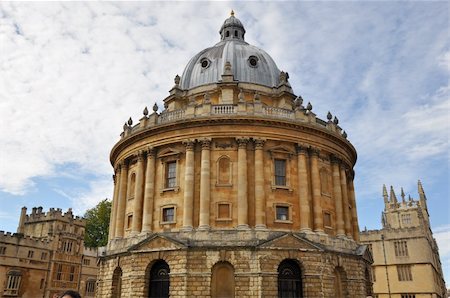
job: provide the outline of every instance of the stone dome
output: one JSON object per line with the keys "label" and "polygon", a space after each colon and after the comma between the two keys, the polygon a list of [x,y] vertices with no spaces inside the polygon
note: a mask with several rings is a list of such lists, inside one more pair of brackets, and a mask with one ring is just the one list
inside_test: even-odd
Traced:
{"label": "stone dome", "polygon": [[275,87],[279,85],[280,70],[270,56],[264,51],[244,41],[245,29],[240,20],[235,17],[233,12],[230,17],[225,20],[219,32],[221,36],[221,41],[213,46],[203,50],[194,56],[189,62],[185,68],[181,78],[180,87],[186,90],[194,88],[198,86],[214,83],[221,81],[221,77],[224,72],[226,63],[230,62],[234,80],[242,82],[251,83],[262,85],[269,87]]}

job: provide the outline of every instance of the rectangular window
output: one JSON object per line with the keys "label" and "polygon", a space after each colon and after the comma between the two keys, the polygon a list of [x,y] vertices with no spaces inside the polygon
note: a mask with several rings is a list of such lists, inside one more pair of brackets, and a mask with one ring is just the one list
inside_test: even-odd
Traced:
{"label": "rectangular window", "polygon": [[5,246],[1,246],[0,249],[0,255],[5,255],[6,253],[6,247]]}
{"label": "rectangular window", "polygon": [[57,265],[56,274],[56,280],[62,280],[62,264],[57,264],[56,267]]}
{"label": "rectangular window", "polygon": [[21,276],[18,274],[12,273],[14,274],[8,274],[8,279],[6,284],[6,288],[3,294],[9,296],[17,296],[19,291],[21,279]]}
{"label": "rectangular window", "polygon": [[69,281],[74,281],[75,273],[75,266],[70,266]]}
{"label": "rectangular window", "polygon": [[408,252],[407,241],[395,241],[394,244],[395,256],[408,256]]}
{"label": "rectangular window", "polygon": [[44,287],[45,280],[43,279],[41,279],[40,284],[40,289],[43,289]]}
{"label": "rectangular window", "polygon": [[83,259],[83,265],[89,266],[90,264],[90,260],[88,259]]}
{"label": "rectangular window", "polygon": [[282,221],[288,221],[289,219],[289,207],[285,206],[276,206],[276,219]]}
{"label": "rectangular window", "polygon": [[284,159],[276,159],[274,160],[275,176],[275,185],[280,186],[286,186],[286,160]]}
{"label": "rectangular window", "polygon": [[169,207],[167,208],[163,208],[163,222],[174,222],[174,215],[175,208],[173,207]]}
{"label": "rectangular window", "polygon": [[229,219],[231,218],[230,209],[230,204],[228,203],[219,203],[218,206],[218,219]]}
{"label": "rectangular window", "polygon": [[46,252],[42,252],[41,255],[41,260],[46,260],[47,258],[47,253]]}
{"label": "rectangular window", "polygon": [[398,265],[397,268],[398,276],[398,280],[401,281],[413,281],[411,269],[411,265]]}
{"label": "rectangular window", "polygon": [[33,258],[34,254],[34,251],[30,250],[28,252],[28,258]]}
{"label": "rectangular window", "polygon": [[375,267],[372,267],[372,276],[373,282],[376,282],[376,274]]}
{"label": "rectangular window", "polygon": [[173,162],[167,162],[166,165],[166,188],[175,188],[176,186],[176,170],[177,162],[175,161],[171,161]]}
{"label": "rectangular window", "polygon": [[402,214],[401,217],[402,223],[406,225],[411,224],[411,214]]}
{"label": "rectangular window", "polygon": [[331,214],[327,212],[325,212],[324,215],[324,226],[327,227],[331,228],[332,226],[331,218]]}
{"label": "rectangular window", "polygon": [[131,229],[133,220],[133,215],[128,215],[127,220],[127,229]]}
{"label": "rectangular window", "polygon": [[95,292],[95,280],[88,280],[86,283],[86,296],[93,296]]}
{"label": "rectangular window", "polygon": [[401,294],[401,298],[415,298],[415,294]]}

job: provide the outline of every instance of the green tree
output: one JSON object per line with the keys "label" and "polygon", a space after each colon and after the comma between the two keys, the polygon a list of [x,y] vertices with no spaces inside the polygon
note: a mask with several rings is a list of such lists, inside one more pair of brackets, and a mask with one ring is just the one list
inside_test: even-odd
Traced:
{"label": "green tree", "polygon": [[111,209],[111,202],[105,199],[98,203],[94,208],[88,209],[84,215],[86,222],[85,236],[84,240],[87,247],[96,247],[105,246],[107,243]]}

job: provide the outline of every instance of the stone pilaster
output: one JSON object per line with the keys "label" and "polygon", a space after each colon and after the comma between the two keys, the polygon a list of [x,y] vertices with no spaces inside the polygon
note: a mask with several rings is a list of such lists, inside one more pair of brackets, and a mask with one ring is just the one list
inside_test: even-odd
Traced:
{"label": "stone pilaster", "polygon": [[265,205],[264,178],[264,158],[263,149],[265,140],[259,139],[254,140],[255,146],[255,229],[265,229],[266,227],[265,214],[266,210]]}
{"label": "stone pilaster", "polygon": [[200,189],[200,204],[199,225],[198,229],[209,229],[210,211],[210,157],[210,153],[211,139],[203,139],[201,142],[202,147],[201,154],[201,166]]}
{"label": "stone pilaster", "polygon": [[238,187],[237,191],[238,211],[238,229],[248,229],[248,194],[247,167],[247,148],[248,138],[237,138],[236,140],[238,144],[238,174],[237,183]]}
{"label": "stone pilaster", "polygon": [[194,142],[190,140],[186,140],[184,144],[186,148],[185,161],[185,167],[184,190],[183,213],[183,225],[182,229],[188,231],[192,230],[193,226],[193,216],[194,194]]}
{"label": "stone pilaster", "polygon": [[341,186],[343,201],[344,217],[345,229],[346,235],[350,238],[352,238],[352,234],[351,217],[349,207],[349,201],[347,187],[347,181],[345,169],[344,164],[340,164],[340,172]]}
{"label": "stone pilaster", "polygon": [[132,234],[137,234],[141,232],[142,226],[143,201],[144,191],[144,160],[145,156],[144,155],[144,151],[139,151],[137,156],[136,179],[136,184],[134,197],[133,211]]}
{"label": "stone pilaster", "polygon": [[115,238],[123,238],[124,234],[125,214],[127,196],[128,178],[128,161],[124,160],[119,164],[120,170],[120,185],[117,216],[115,231]]}
{"label": "stone pilaster", "polygon": [[300,211],[300,232],[307,232],[311,231],[310,221],[310,217],[311,211],[310,204],[308,198],[309,181],[307,168],[308,162],[307,160],[308,154],[307,148],[301,145],[299,145],[296,147],[298,159],[298,192]]}
{"label": "stone pilaster", "polygon": [[315,232],[323,233],[324,229],[323,228],[323,218],[321,202],[321,196],[320,177],[318,163],[319,150],[315,148],[310,148],[311,165],[310,163],[311,168],[310,172],[311,172],[312,187],[313,209],[314,219],[313,217],[314,227]]}
{"label": "stone pilaster", "polygon": [[109,238],[108,240],[114,239],[115,235],[116,222],[117,218],[118,199],[119,187],[120,183],[119,181],[120,171],[118,166],[113,176],[114,186],[113,197],[111,209],[111,213],[109,229]]}
{"label": "stone pilaster", "polygon": [[155,152],[154,148],[150,147],[147,152],[147,161],[145,179],[145,186],[143,208],[143,219],[142,232],[147,233],[152,231],[153,211],[154,194],[155,172]]}
{"label": "stone pilaster", "polygon": [[339,166],[341,162],[336,156],[332,155],[331,158],[332,169],[333,187],[333,193],[335,204],[336,219],[337,237],[341,237],[345,236],[345,230],[344,219],[342,197],[341,185],[340,174]]}
{"label": "stone pilaster", "polygon": [[353,235],[353,239],[358,242],[359,242],[359,228],[357,214],[356,200],[355,195],[353,179],[353,175],[349,175],[348,185],[349,189],[348,193],[350,202],[352,206],[352,210],[351,215],[352,219]]}

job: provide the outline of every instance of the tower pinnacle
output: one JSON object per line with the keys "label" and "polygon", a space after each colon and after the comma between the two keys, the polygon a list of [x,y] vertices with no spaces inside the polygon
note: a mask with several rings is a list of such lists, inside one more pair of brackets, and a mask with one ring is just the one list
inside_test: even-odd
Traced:
{"label": "tower pinnacle", "polygon": [[383,184],[383,196],[385,205],[387,205],[389,203],[387,189],[386,190],[386,186],[387,185]]}

